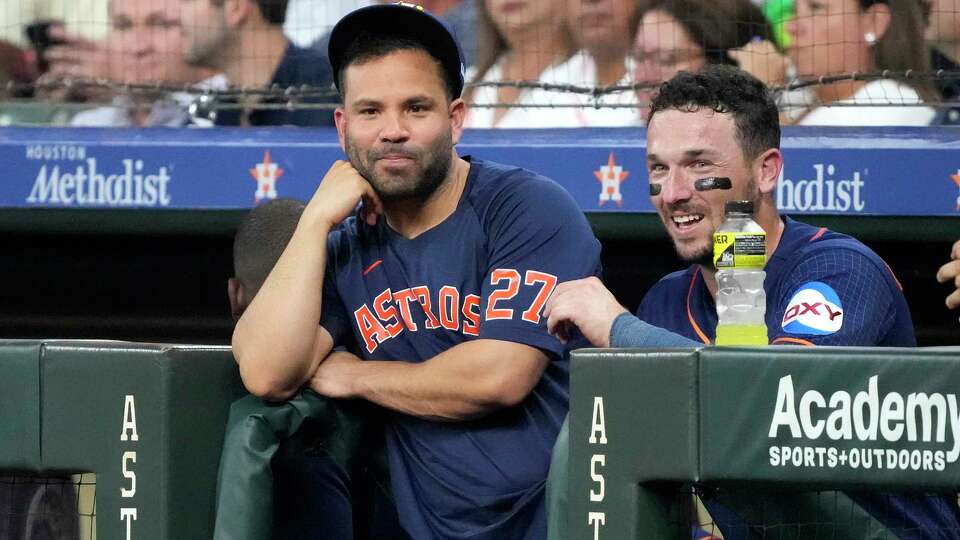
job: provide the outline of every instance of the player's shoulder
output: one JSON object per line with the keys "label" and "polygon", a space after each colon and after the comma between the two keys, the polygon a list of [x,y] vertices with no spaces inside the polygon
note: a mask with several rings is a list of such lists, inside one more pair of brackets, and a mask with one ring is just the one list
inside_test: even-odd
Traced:
{"label": "player's shoulder", "polygon": [[567,191],[552,179],[525,168],[470,157],[471,169],[470,188],[469,198],[471,203],[481,214],[505,204],[529,206],[534,211],[538,208],[546,210],[557,204],[575,208],[575,203]]}
{"label": "player's shoulder", "polygon": [[782,303],[782,329],[788,333],[826,336],[840,331],[844,324],[846,308],[869,310],[890,304],[905,308],[901,286],[889,267],[875,252],[858,240],[847,235],[789,220],[784,257],[779,262],[777,288],[774,292]]}
{"label": "player's shoulder", "polygon": [[693,265],[670,273],[661,278],[652,288],[673,288],[678,286],[689,287],[691,281],[698,271],[697,265]]}
{"label": "player's shoulder", "polygon": [[686,294],[690,287],[698,272],[698,267],[692,264],[690,267],[670,273],[658,280],[647,292],[644,297],[643,302],[656,301],[667,298],[676,298],[678,293]]}
{"label": "player's shoulder", "polygon": [[698,273],[696,264],[686,269],[673,272],[663,277],[646,291],[636,311],[637,316],[648,323],[667,328],[674,328],[676,312],[675,306],[686,297],[687,292]]}
{"label": "player's shoulder", "polygon": [[782,250],[787,267],[823,268],[852,270],[859,268],[863,271],[873,270],[893,278],[892,273],[881,257],[870,248],[854,237],[825,228],[811,225],[787,218],[785,234],[777,251]]}

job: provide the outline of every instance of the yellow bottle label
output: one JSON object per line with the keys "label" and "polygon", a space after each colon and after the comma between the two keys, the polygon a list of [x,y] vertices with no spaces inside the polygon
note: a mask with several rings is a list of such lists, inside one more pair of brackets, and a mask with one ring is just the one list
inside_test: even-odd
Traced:
{"label": "yellow bottle label", "polygon": [[716,329],[716,339],[715,344],[721,346],[754,346],[769,345],[768,339],[766,325],[718,325]]}
{"label": "yellow bottle label", "polygon": [[714,254],[713,259],[714,265],[717,269],[730,268],[763,268],[765,264],[765,232],[718,232],[713,235]]}

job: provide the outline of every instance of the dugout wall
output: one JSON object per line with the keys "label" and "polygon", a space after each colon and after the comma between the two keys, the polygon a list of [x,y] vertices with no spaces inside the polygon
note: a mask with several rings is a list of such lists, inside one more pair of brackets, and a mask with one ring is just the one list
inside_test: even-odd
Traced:
{"label": "dugout wall", "polygon": [[[767,348],[708,348],[697,351],[580,350],[573,355],[571,387],[569,501],[567,538],[690,538],[688,501],[678,500],[679,486],[690,482],[745,489],[747,502],[765,494],[761,518],[791,538],[884,538],[889,534],[841,497],[803,493],[810,490],[864,488],[891,491],[954,491],[960,484],[960,407],[954,389],[960,386],[960,349],[805,348],[780,346]],[[227,348],[136,344],[118,342],[2,341],[0,349],[0,473],[97,473],[97,539],[208,538],[212,535],[215,487],[221,446],[230,403],[241,394],[235,364]],[[849,439],[835,435],[825,423],[838,406],[828,405],[839,392],[847,394]]]}
{"label": "dugout wall", "polygon": [[726,488],[732,502],[752,512],[758,526],[749,537],[800,538],[893,538],[889,532],[840,493],[823,496],[817,490],[867,489],[888,492],[957,492],[960,482],[960,420],[956,390],[960,382],[960,348],[920,349],[821,347],[813,348],[779,346],[767,348],[706,348],[698,351],[583,350],[573,353],[571,386],[568,538],[618,539],[633,538],[690,538],[689,500],[678,499],[681,485],[695,483]]}
{"label": "dugout wall", "polygon": [[96,473],[96,538],[101,540],[132,539],[211,538],[213,530],[214,496],[221,445],[230,402],[240,395],[239,379],[231,351],[225,347],[173,346],[117,342],[37,341],[0,341],[0,471],[4,475],[23,473],[60,476],[75,473]]}

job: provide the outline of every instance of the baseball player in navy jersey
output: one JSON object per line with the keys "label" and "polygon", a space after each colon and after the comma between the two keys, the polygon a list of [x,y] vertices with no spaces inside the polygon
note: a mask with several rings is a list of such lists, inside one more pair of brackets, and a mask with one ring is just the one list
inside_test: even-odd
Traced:
{"label": "baseball player in navy jersey", "polygon": [[[391,411],[386,436],[392,489],[403,529],[414,539],[537,539],[545,537],[544,486],[553,444],[568,407],[568,366],[565,345],[548,333],[542,309],[557,283],[599,274],[599,246],[579,208],[558,184],[529,171],[456,154],[454,147],[460,138],[465,110],[461,56],[454,38],[442,22],[413,5],[399,4],[366,7],[345,16],[331,32],[329,54],[344,105],[334,113],[340,141],[349,161],[334,163],[310,201],[287,248],[236,327],[232,341],[243,382],[252,393],[282,401],[305,384],[326,397],[366,399]],[[339,345],[354,352],[333,351]]]}
{"label": "baseball player in navy jersey", "polygon": [[[699,346],[713,342],[717,323],[715,296],[717,287],[712,260],[712,234],[724,220],[724,203],[735,199],[754,202],[754,219],[766,232],[766,322],[770,344],[890,346],[916,346],[911,317],[899,284],[883,260],[854,238],[779,216],[775,198],[776,184],[783,166],[777,108],[763,84],[744,72],[727,66],[710,66],[696,73],[682,72],[663,85],[652,102],[647,125],[647,158],[651,199],[680,257],[692,266],[664,277],[647,292],[634,318],[597,279],[589,278],[559,284],[545,311],[551,331],[561,334],[574,325],[597,347]],[[850,496],[895,532],[923,530],[924,534],[960,536],[957,504],[938,498],[899,499],[867,495]],[[731,534],[714,514],[727,538]]]}

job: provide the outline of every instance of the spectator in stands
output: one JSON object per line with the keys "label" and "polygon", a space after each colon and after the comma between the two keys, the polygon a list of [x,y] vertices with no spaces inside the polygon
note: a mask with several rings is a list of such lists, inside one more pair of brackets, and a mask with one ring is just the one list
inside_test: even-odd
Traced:
{"label": "spectator in stands", "polygon": [[[925,0],[924,4],[927,9],[929,18],[925,37],[930,45],[930,64],[932,71],[942,70],[950,72],[960,71],[960,0]],[[936,79],[935,84],[940,97],[946,101],[956,102],[960,97],[960,79],[944,77]],[[960,125],[960,107],[953,106],[939,112],[936,124]]]}
{"label": "spectator in stands", "polygon": [[[794,38],[788,53],[800,78],[808,78],[857,73],[869,73],[885,70],[903,73],[907,70],[926,71],[929,67],[928,53],[923,38],[923,7],[920,0],[797,0],[795,19],[786,26]],[[869,81],[847,79],[814,87],[817,104],[799,119],[798,123],[808,125],[929,125],[936,112],[922,103],[935,97],[932,85],[919,79],[907,80],[882,78]],[[829,106],[833,104],[858,106]]]}
{"label": "spectator in stands", "polygon": [[[111,30],[107,43],[114,75],[118,82],[140,84],[156,83],[171,86],[187,86],[206,80],[204,86],[217,85],[210,69],[190,65],[185,62],[182,51],[182,31],[180,17],[180,0],[111,0],[110,18]],[[134,92],[123,93],[115,97],[110,105],[81,112],[72,117],[71,124],[78,126],[157,126],[178,127],[191,123],[188,107],[194,97],[185,92],[169,93],[140,89]]]}
{"label": "spectator in stands", "polygon": [[[630,54],[633,39],[635,14],[644,0],[567,0],[568,18],[573,36],[580,49],[567,61],[550,70],[557,75],[558,82],[585,87],[629,86],[633,84],[633,72]],[[603,94],[597,97],[584,94],[571,94],[567,97],[571,105],[582,105],[578,107],[558,108],[551,114],[572,116],[571,122],[581,126],[622,126],[639,125],[639,117],[628,112],[636,105],[636,96],[631,89],[619,92]]]}
{"label": "spectator in stands", "polygon": [[[313,105],[336,102],[329,62],[314,51],[297,47],[286,38],[283,29],[288,0],[182,0],[182,17],[185,35],[184,50],[188,62],[224,73],[232,87],[241,90],[265,90],[275,86],[281,90],[307,86],[323,95],[304,97],[298,101]],[[239,104],[240,110],[225,108],[216,111],[216,125],[292,125],[305,126],[332,125],[332,110],[320,108],[296,108],[296,97],[272,96],[266,99],[258,99],[256,94],[244,94]],[[295,105],[289,108],[282,105]]]}
{"label": "spectator in stands", "polygon": [[24,49],[30,46],[25,30],[28,25],[42,21],[59,21],[75,41],[94,42],[103,41],[107,36],[109,27],[108,18],[108,0],[0,0],[0,19],[3,23],[0,27],[0,38]]}
{"label": "spectator in stands", "polygon": [[446,22],[453,32],[461,46],[465,68],[469,68],[474,65],[478,50],[478,46],[476,33],[478,12],[476,0],[420,0],[420,5]]}
{"label": "spectator in stands", "polygon": [[[36,75],[43,75],[41,82],[57,82],[64,79],[85,80],[106,79],[110,77],[108,52],[104,42],[109,30],[108,13],[108,0],[0,0],[0,38],[34,54],[37,66],[44,68]],[[49,23],[50,47],[32,49],[32,43],[28,39],[28,28],[38,23]],[[54,100],[83,101],[91,94],[76,87],[70,91],[46,92],[43,97]],[[35,37],[45,38],[33,30]]]}
{"label": "spectator in stands", "polygon": [[[943,265],[938,271],[937,276],[937,280],[942,283],[947,283],[952,282],[956,290],[952,291],[946,298],[946,304],[949,309],[955,309],[960,308],[960,239],[952,247],[950,257],[952,261]],[[958,197],[958,205],[960,205],[960,197]]]}
{"label": "spectator in stands", "polygon": [[30,56],[27,52],[10,42],[0,40],[0,100],[15,96],[16,92],[8,92],[8,85],[12,83],[27,84],[33,81],[37,75]]}
{"label": "spectator in stands", "polygon": [[[477,9],[475,0],[421,0],[417,4],[446,22],[460,43],[464,58],[464,65],[467,69],[474,64],[478,46],[476,38]],[[325,26],[326,30],[309,47],[326,58],[329,41],[329,26]],[[310,1],[318,2],[323,0],[303,0],[298,7],[302,10],[307,9]],[[356,8],[373,4],[368,0],[355,0]],[[345,9],[342,5],[339,10],[346,14],[355,8]],[[391,3],[397,0],[378,0],[378,3]],[[290,5],[288,15],[294,11],[294,4]],[[339,16],[332,20],[338,20]]]}
{"label": "spectator in stands", "polygon": [[[354,10],[373,4],[375,0],[289,0],[284,26],[284,32],[297,46],[314,48],[326,55],[326,37],[333,26],[341,17]],[[323,40],[323,48],[313,46]]]}
{"label": "spectator in stands", "polygon": [[[109,80],[114,78],[113,65],[111,58],[111,47],[105,38],[96,40],[86,38],[68,31],[62,22],[53,20],[49,26],[48,33],[50,45],[37,53],[41,71],[45,70],[41,82],[69,80],[83,80],[88,81]],[[104,26],[109,30],[110,22],[106,20]]]}
{"label": "spectator in stands", "polygon": [[[922,0],[925,14],[927,15],[927,24],[925,37],[932,49],[931,62],[931,68],[935,70],[942,69],[955,71],[959,69],[958,62],[960,58],[960,0]],[[960,94],[960,90],[953,88],[951,92],[943,95],[948,98],[953,98]]]}
{"label": "spectator in stands", "polygon": [[[548,84],[567,84],[567,76],[554,69],[570,59],[576,47],[564,7],[566,0],[531,0],[523,2],[508,0],[479,0],[477,39],[479,46],[476,66],[467,72],[466,80],[472,84],[478,84],[520,81]],[[467,103],[477,106],[468,111],[464,127],[491,128],[577,127],[576,120],[549,107],[523,107],[527,105],[563,105],[571,103],[569,94],[536,88],[522,88],[515,86],[477,86],[466,91],[464,98]]]}
{"label": "spectator in stands", "polygon": [[[757,42],[769,43],[772,33],[768,23],[762,12],[749,0],[658,0],[641,9],[635,21],[637,30],[634,46],[635,80],[639,83],[655,84],[669,79],[681,70],[694,71],[708,64],[723,64],[736,65],[749,59],[753,53],[740,52],[740,49]],[[644,121],[651,96],[650,89],[642,89],[637,92],[639,104],[639,122]]]}
{"label": "spectator in stands", "polygon": [[[420,0],[415,3],[421,6],[447,23],[460,44],[463,55],[464,67],[469,68],[474,65],[478,51],[477,34],[477,21],[478,13],[476,0]],[[378,0],[382,3],[390,3],[397,0]]]}
{"label": "spectator in stands", "polygon": [[[108,98],[109,94],[104,88],[83,84],[64,84],[68,82],[89,83],[107,81],[113,77],[109,44],[102,38],[93,39],[67,29],[63,20],[50,20],[36,21],[24,28],[24,33],[31,35],[32,47],[30,53],[34,60],[38,77],[33,81],[41,85],[32,95],[50,102],[80,102]],[[103,29],[95,33],[99,36],[110,26],[105,17],[96,23]],[[108,0],[102,0],[103,6],[108,6]]]}
{"label": "spectator in stands", "polygon": [[583,74],[591,79],[593,84],[604,86],[619,84],[627,74],[628,57],[635,28],[632,23],[640,6],[640,0],[567,0],[568,20],[573,22],[570,27],[576,42],[582,49],[578,52]]}
{"label": "spectator in stands", "polygon": [[[776,186],[783,167],[777,106],[763,83],[743,71],[727,66],[709,66],[696,73],[682,72],[662,85],[651,105],[647,123],[647,158],[652,206],[656,208],[680,258],[691,265],[662,279],[647,292],[634,318],[597,279],[589,278],[559,284],[544,309],[549,328],[563,337],[570,324],[576,326],[596,347],[630,347],[701,346],[713,342],[717,323],[715,270],[712,264],[712,234],[723,221],[726,201],[747,200],[754,202],[754,219],[766,232],[766,322],[770,344],[889,346],[915,347],[916,343],[910,313],[899,284],[888,267],[873,251],[851,237],[782,217],[776,207]],[[894,533],[909,531],[927,539],[945,531],[960,531],[960,517],[955,498],[920,497],[904,498],[867,493],[851,493],[850,497]],[[809,326],[787,324],[784,315],[807,299],[802,293],[815,290],[822,286],[835,293],[838,314],[828,326],[817,320]],[[707,506],[725,537],[746,535],[739,517],[725,518],[726,511],[707,500]],[[694,179],[725,176],[733,183],[730,189],[695,190]]]}

